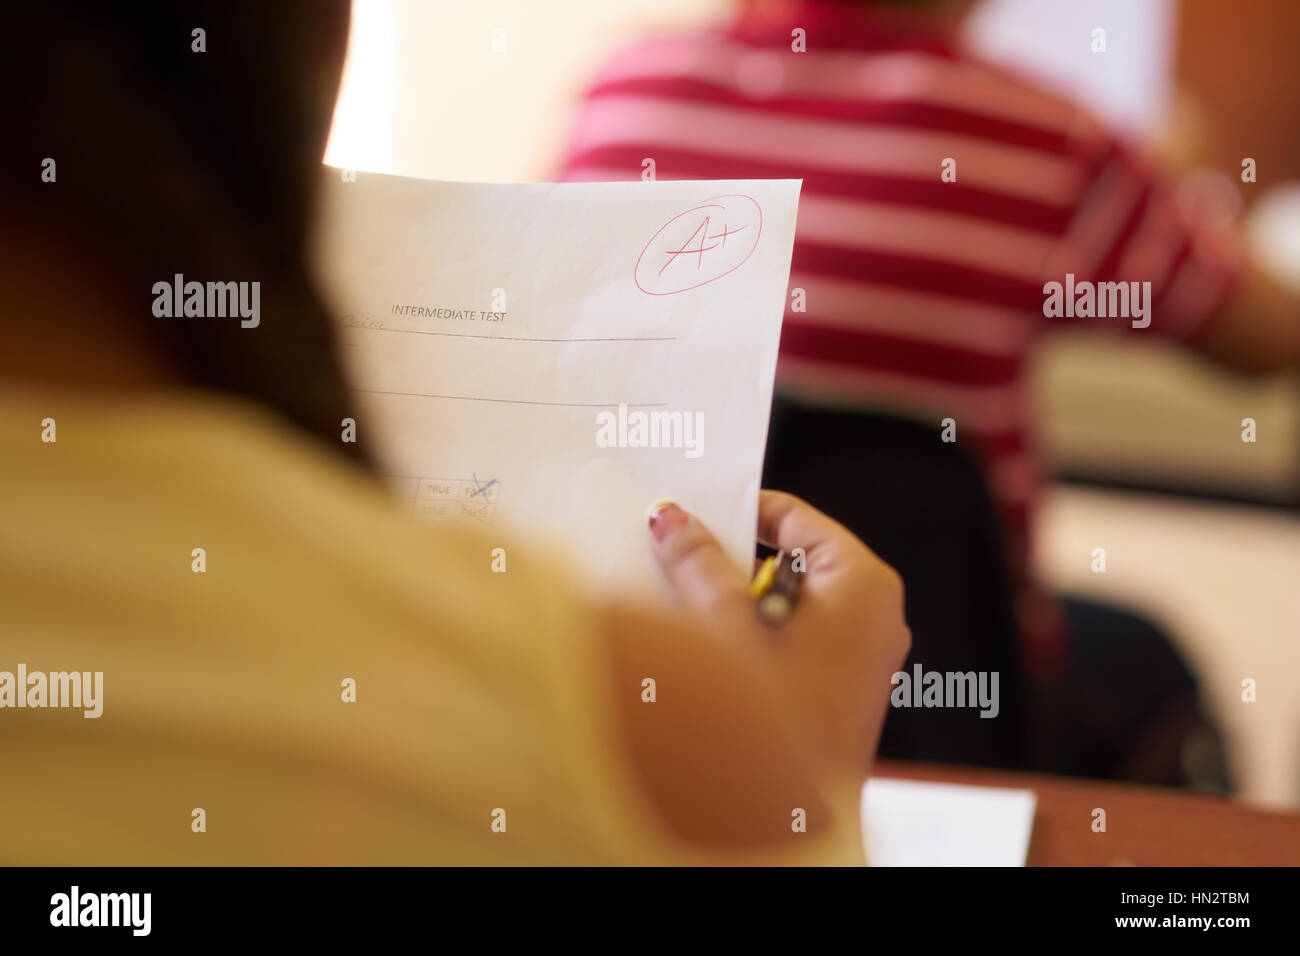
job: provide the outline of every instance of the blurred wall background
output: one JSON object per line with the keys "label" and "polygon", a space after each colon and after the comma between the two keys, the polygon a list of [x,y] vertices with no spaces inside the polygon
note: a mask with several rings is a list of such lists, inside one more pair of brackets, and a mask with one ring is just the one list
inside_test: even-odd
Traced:
{"label": "blurred wall background", "polygon": [[[740,5],[738,0],[566,0],[545,4],[522,0],[353,0],[354,26],[342,98],[326,160],[334,164],[433,178],[487,181],[535,180],[545,178],[560,150],[570,106],[595,68],[625,41],[649,30],[679,29],[715,21]],[[1090,103],[1127,130],[1139,132],[1166,109],[1175,17],[1173,0],[1091,0],[1086,5],[1066,0],[986,0],[970,20],[973,45],[988,55],[1033,72]],[[1107,28],[1108,51],[1104,58],[1090,53],[1087,40],[1094,25]]]}

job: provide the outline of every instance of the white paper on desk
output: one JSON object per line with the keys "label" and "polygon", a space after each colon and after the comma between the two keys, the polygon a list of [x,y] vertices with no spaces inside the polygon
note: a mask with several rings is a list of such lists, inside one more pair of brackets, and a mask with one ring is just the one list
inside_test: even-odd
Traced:
{"label": "white paper on desk", "polygon": [[1025,866],[1036,805],[1036,794],[1031,790],[947,784],[887,778],[872,778],[864,787],[861,811],[867,862],[875,866]]}
{"label": "white paper on desk", "polygon": [[[591,585],[647,591],[663,587],[646,542],[645,510],[652,501],[667,496],[702,517],[741,569],[752,569],[758,494],[781,321],[785,306],[800,180],[529,184],[447,183],[361,172],[349,183],[327,166],[317,253],[318,272],[337,317],[352,385],[360,392],[359,428],[378,429],[383,464],[398,491],[434,517],[522,530],[561,542]],[[636,414],[680,413],[665,433],[683,447],[599,447],[597,415],[604,411],[616,422],[605,437],[637,442]],[[619,428],[620,404],[626,405],[626,432]]]}

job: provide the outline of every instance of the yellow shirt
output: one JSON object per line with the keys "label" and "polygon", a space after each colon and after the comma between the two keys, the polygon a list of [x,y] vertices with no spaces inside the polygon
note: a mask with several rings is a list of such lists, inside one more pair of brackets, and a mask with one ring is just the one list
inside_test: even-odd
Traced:
{"label": "yellow shirt", "polygon": [[[50,393],[0,396],[0,672],[102,672],[102,716],[88,719],[79,708],[0,708],[0,747],[5,769],[0,795],[0,863],[22,865],[825,863],[862,862],[850,820],[796,853],[701,854],[673,839],[644,802],[626,764],[607,703],[604,651],[591,613],[548,559],[484,530],[421,523],[379,486],[267,414],[233,400],[190,392],[111,402]],[[492,549],[506,548],[506,573],[492,572]],[[54,419],[56,442],[42,442],[45,418]],[[355,682],[355,702],[345,701],[347,678]],[[206,570],[193,570],[200,547]]]}

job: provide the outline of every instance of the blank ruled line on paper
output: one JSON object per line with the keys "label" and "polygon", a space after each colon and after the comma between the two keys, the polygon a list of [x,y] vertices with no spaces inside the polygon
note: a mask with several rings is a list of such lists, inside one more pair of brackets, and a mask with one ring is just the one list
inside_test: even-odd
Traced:
{"label": "blank ruled line on paper", "polygon": [[463,401],[475,401],[493,403],[541,406],[568,407],[616,408],[621,404],[629,408],[666,407],[668,402],[639,403],[619,402],[554,402],[527,400],[522,400],[439,394],[418,393],[373,389],[358,388],[353,390],[362,393]]}
{"label": "blank ruled line on paper", "polygon": [[343,326],[345,328],[355,328],[372,332],[390,332],[433,336],[456,337],[505,341],[548,343],[619,342],[677,342],[677,336],[659,337],[564,337],[550,338],[488,335],[468,333],[377,327]]}

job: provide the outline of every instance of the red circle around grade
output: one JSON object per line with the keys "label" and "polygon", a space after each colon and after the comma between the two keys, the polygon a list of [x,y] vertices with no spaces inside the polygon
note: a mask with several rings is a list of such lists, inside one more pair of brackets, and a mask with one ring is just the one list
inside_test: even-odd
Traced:
{"label": "red circle around grade", "polygon": [[[751,257],[761,235],[762,223],[762,211],[757,201],[751,196],[744,194],[727,194],[708,198],[696,206],[673,217],[650,238],[638,257],[634,270],[634,282],[643,293],[651,295],[670,295],[688,291],[717,280],[735,271]],[[729,268],[709,278],[686,287],[657,292],[647,289],[641,285],[638,276],[642,261],[656,240],[676,221],[690,214],[713,206],[724,209],[726,205],[718,205],[716,201],[733,198],[743,199],[753,204],[757,217],[757,228],[753,243],[745,256]]]}

